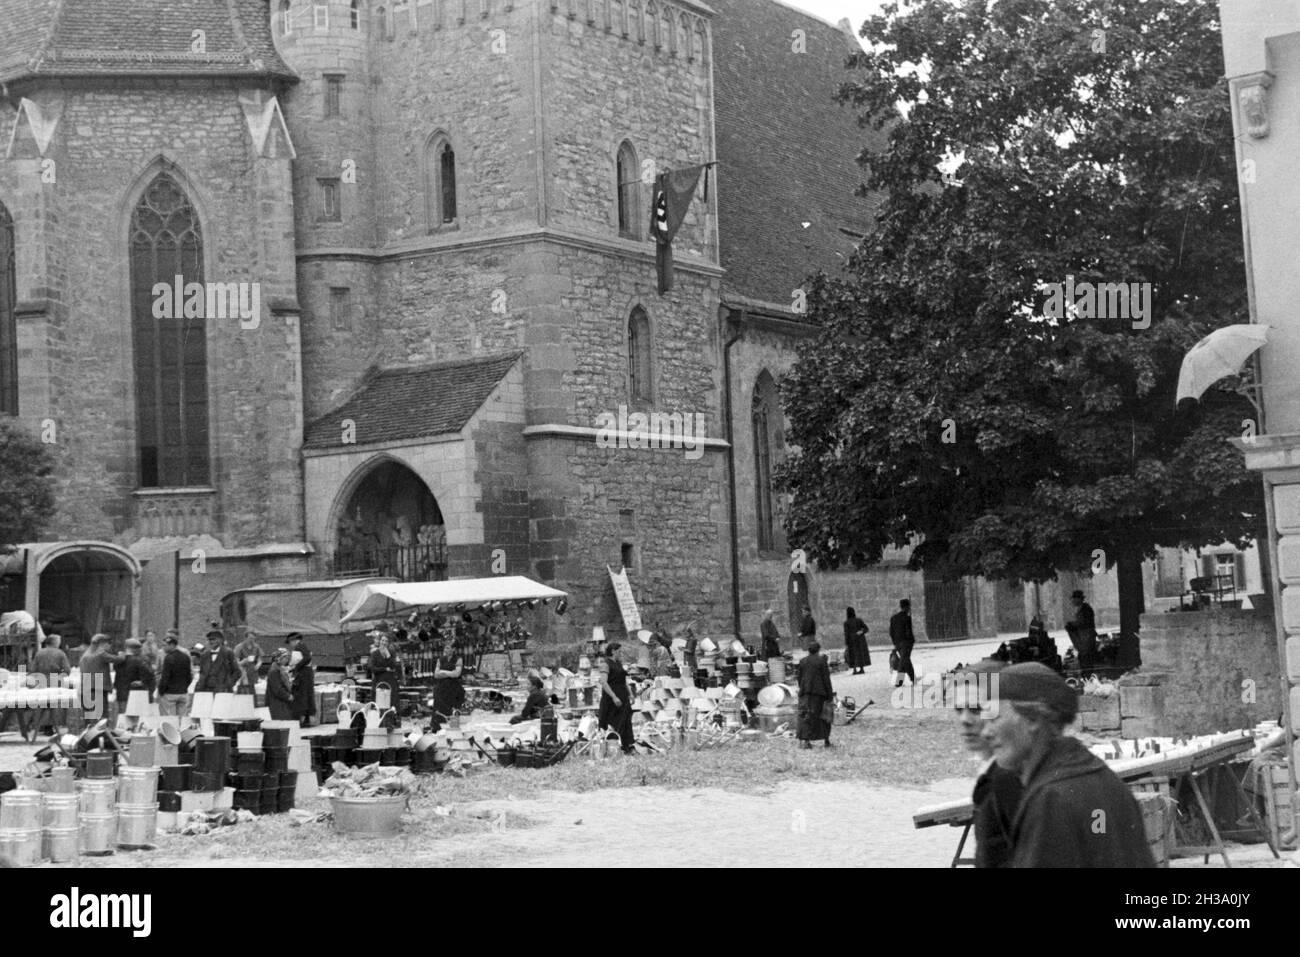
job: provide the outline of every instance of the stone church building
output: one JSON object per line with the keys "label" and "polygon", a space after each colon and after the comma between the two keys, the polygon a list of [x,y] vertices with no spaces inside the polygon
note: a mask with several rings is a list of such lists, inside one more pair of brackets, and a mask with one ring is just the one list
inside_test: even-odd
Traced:
{"label": "stone church building", "polygon": [[[776,384],[810,329],[797,310],[796,289],[811,270],[836,268],[870,224],[875,201],[856,197],[856,155],[876,137],[834,101],[853,34],[772,0],[34,0],[0,0],[0,91],[8,136],[0,170],[0,409],[46,439],[57,460],[58,513],[46,536],[7,559],[8,604],[32,606],[67,630],[160,631],[176,622],[192,641],[231,589],[265,582],[382,574],[410,580],[520,573],[570,592],[570,612],[538,623],[562,644],[622,627],[606,566],[627,566],[646,623],[701,620],[704,632],[756,638],[760,610],[775,605],[782,632],[805,596],[836,645],[844,605],[854,605],[878,633],[900,597],[912,597],[919,632],[992,633],[1002,614],[1023,624],[1021,597],[982,583],[927,583],[897,556],[872,572],[794,575],[771,476],[785,449]],[[653,173],[716,161],[674,242],[675,286],[659,295],[649,223]],[[639,448],[636,413],[705,424],[700,449]],[[610,447],[599,426],[612,417],[628,424]]]}

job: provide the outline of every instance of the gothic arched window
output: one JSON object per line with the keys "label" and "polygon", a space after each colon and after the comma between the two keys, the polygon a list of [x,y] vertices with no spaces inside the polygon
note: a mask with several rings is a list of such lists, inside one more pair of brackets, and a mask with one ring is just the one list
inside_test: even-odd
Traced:
{"label": "gothic arched window", "polygon": [[776,385],[770,373],[765,370],[759,376],[755,384],[752,406],[752,434],[754,447],[756,492],[755,513],[758,530],[758,548],[768,552],[776,547],[776,532],[773,481],[773,468],[782,446],[783,422]]}
{"label": "gothic arched window", "polygon": [[652,342],[648,317],[644,309],[638,305],[632,312],[629,319],[627,333],[629,390],[631,398],[634,402],[648,403],[653,402]]}
{"label": "gothic arched window", "polygon": [[14,222],[6,207],[0,203],[0,414],[16,415],[18,411],[17,364],[16,286],[16,259]]}
{"label": "gothic arched window", "polygon": [[425,159],[426,201],[428,226],[431,231],[455,223],[457,219],[456,158],[454,149],[448,137],[441,133],[435,133],[426,144]]}
{"label": "gothic arched window", "polygon": [[279,24],[282,36],[291,33],[291,5],[290,0],[281,0],[279,7]]}
{"label": "gothic arched window", "polygon": [[624,141],[620,146],[617,154],[616,169],[618,226],[620,236],[633,239],[641,239],[639,166],[635,149],[629,141]]}
{"label": "gothic arched window", "polygon": [[[177,180],[163,172],[148,187],[131,215],[130,270],[139,480],[141,488],[203,486],[210,482],[206,327],[201,308],[175,314],[175,282],[204,284],[201,229],[197,214]],[[155,309],[154,286],[164,282],[174,302]],[[184,312],[200,312],[186,318]],[[173,318],[158,318],[156,312]]]}

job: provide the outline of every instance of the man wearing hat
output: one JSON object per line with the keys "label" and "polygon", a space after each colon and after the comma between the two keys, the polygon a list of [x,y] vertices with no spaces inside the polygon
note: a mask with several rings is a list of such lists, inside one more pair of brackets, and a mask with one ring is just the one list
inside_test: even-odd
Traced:
{"label": "man wearing hat", "polygon": [[1072,594],[1071,600],[1074,607],[1074,617],[1066,625],[1067,634],[1076,650],[1082,675],[1086,676],[1095,666],[1095,656],[1097,641],[1094,609],[1087,603],[1082,590],[1075,590]]}
{"label": "man wearing hat", "polygon": [[234,653],[225,646],[225,636],[221,630],[214,628],[205,635],[206,645],[200,664],[199,678],[195,688],[196,692],[230,693],[241,678],[242,673]]}
{"label": "man wearing hat", "polygon": [[[131,690],[146,690],[151,702],[156,686],[156,679],[153,671],[143,654],[143,642],[133,637],[125,640],[126,656],[117,667],[115,673],[115,692],[119,713],[123,713],[128,701]],[[138,716],[128,714],[128,730],[133,730],[138,721]]]}
{"label": "man wearing hat", "polygon": [[169,629],[164,640],[164,654],[158,688],[159,715],[187,718],[189,713],[189,689],[192,679],[192,664],[190,655],[179,648],[179,640],[175,629]]}
{"label": "man wearing hat", "polygon": [[983,723],[982,732],[998,765],[1017,774],[1025,790],[1011,823],[1011,866],[1019,868],[1057,867],[1142,868],[1155,866],[1146,838],[1142,814],[1129,788],[1104,763],[1076,739],[1062,733],[1078,712],[1077,695],[1056,672],[1037,662],[1009,666],[998,673],[997,709]]}

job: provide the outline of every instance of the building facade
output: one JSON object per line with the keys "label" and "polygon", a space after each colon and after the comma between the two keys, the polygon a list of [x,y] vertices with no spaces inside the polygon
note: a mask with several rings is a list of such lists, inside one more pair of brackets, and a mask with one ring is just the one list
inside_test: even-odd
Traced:
{"label": "building facade", "polygon": [[[876,198],[856,195],[859,152],[880,143],[833,99],[856,41],[851,32],[770,0],[238,0],[67,4],[51,0],[0,0],[0,76],[12,131],[0,179],[0,407],[47,440],[57,461],[58,514],[46,538],[79,548],[31,549],[11,562],[9,604],[36,604],[66,630],[204,629],[225,592],[262,582],[375,573],[410,579],[524,574],[571,592],[568,616],[538,618],[546,639],[561,646],[622,625],[606,568],[627,567],[645,621],[755,638],[762,608],[775,607],[784,632],[806,601],[836,645],[844,606],[853,605],[879,634],[902,596],[912,598],[919,637],[951,638],[1022,627],[1015,603],[989,583],[927,581],[899,552],[871,571],[799,570],[780,531],[784,504],[771,478],[786,450],[777,384],[810,330],[797,291],[811,270],[837,268],[872,222]],[[714,162],[674,242],[675,286],[660,296],[648,220],[655,173]]]}

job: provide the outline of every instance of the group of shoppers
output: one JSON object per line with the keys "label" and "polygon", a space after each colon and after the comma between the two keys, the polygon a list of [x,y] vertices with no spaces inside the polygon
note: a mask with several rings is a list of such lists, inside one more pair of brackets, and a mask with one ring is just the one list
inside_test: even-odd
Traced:
{"label": "group of shoppers", "polygon": [[[160,644],[150,630],[143,639],[127,637],[120,652],[114,652],[112,639],[104,634],[93,635],[76,665],[80,678],[80,703],[87,720],[107,719],[112,724],[129,709],[132,691],[142,693],[145,701],[157,704],[159,715],[187,718],[194,692],[253,694],[265,655],[252,634],[230,649],[223,632],[215,626],[189,650],[182,647],[177,629],[169,629]],[[315,713],[315,678],[310,651],[296,632],[272,657],[267,677],[267,703],[274,719],[296,719],[307,724]],[[60,635],[48,635],[34,658],[32,670],[53,686],[74,668],[62,646]],[[127,729],[135,728],[139,716],[127,714]],[[52,733],[55,728],[47,726],[34,731]]]}

